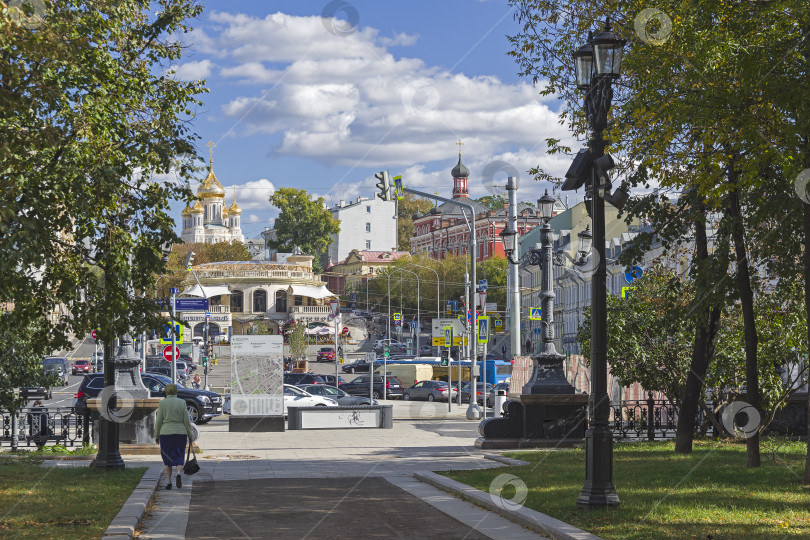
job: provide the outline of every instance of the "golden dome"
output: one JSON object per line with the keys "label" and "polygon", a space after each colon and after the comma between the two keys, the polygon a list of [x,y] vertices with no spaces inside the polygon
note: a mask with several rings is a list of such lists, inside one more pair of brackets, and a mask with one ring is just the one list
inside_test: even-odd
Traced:
{"label": "golden dome", "polygon": [[182,217],[189,217],[191,214],[191,208],[187,205],[184,209],[181,214]]}
{"label": "golden dome", "polygon": [[223,205],[222,214],[222,218],[226,218],[230,215],[229,214],[228,208]]}
{"label": "golden dome", "polygon": [[208,174],[204,181],[201,184],[197,191],[197,195],[202,199],[209,198],[224,198],[225,192],[224,188],[215,176],[212,163],[211,164]]}
{"label": "golden dome", "polygon": [[235,201],[233,203],[228,209],[229,214],[234,215],[240,215],[242,212],[240,208]]}
{"label": "golden dome", "polygon": [[202,214],[204,213],[204,209],[200,202],[198,200],[191,209],[191,213],[194,214]]}

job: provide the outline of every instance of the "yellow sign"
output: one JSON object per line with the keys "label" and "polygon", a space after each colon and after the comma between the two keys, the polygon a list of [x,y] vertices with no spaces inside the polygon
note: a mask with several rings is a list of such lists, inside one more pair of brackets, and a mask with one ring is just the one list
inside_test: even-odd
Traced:
{"label": "yellow sign", "polygon": [[[439,337],[432,337],[432,345],[437,346],[444,347],[446,343],[444,336]],[[462,346],[462,336],[453,336],[453,346]],[[464,336],[463,343],[466,346],[468,342],[468,338]]]}
{"label": "yellow sign", "polygon": [[[162,334],[161,335],[160,343],[164,345],[172,344],[171,325],[168,323],[164,325]],[[175,340],[175,344],[178,345],[183,344],[183,332],[184,326],[180,322],[175,322],[174,325]]]}
{"label": "yellow sign", "polygon": [[541,308],[531,307],[529,308],[530,312],[530,316],[529,319],[532,320],[542,320],[541,315]]}
{"label": "yellow sign", "polygon": [[626,299],[631,291],[636,287],[632,287],[628,286],[629,287],[622,287],[621,292],[621,298]]}

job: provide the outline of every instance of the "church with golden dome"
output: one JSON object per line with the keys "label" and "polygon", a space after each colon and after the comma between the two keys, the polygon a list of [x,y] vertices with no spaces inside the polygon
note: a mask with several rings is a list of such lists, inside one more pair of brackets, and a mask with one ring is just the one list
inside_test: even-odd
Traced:
{"label": "church with golden dome", "polygon": [[187,206],[182,212],[183,225],[181,239],[187,243],[245,242],[241,229],[241,210],[236,201],[236,195],[234,187],[233,203],[228,207],[225,201],[225,190],[213,172],[213,159],[211,155],[208,174],[197,190],[198,199],[193,206]]}

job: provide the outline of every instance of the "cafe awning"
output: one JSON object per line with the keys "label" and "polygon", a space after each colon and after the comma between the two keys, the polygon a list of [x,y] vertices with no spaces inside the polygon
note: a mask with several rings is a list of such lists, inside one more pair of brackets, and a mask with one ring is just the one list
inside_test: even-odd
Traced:
{"label": "cafe awning", "polygon": [[318,299],[321,299],[336,296],[335,294],[329,291],[325,285],[319,286],[291,285],[288,289],[288,293],[293,295],[302,296]]}
{"label": "cafe awning", "polygon": [[216,296],[232,294],[227,286],[206,286],[202,287],[199,285],[195,285],[179,293],[182,295],[192,296],[206,298],[211,298]]}

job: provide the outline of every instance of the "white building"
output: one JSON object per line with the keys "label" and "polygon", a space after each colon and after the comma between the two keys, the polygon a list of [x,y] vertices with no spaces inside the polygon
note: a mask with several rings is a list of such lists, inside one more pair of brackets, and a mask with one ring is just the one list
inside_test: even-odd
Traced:
{"label": "white building", "polygon": [[332,241],[328,247],[327,254],[330,263],[337,264],[345,260],[352,250],[367,251],[389,251],[397,248],[397,231],[396,206],[393,201],[384,201],[376,197],[359,197],[356,201],[347,203],[343,200],[330,210],[334,218],[340,222],[340,232],[332,237]]}
{"label": "white building", "polygon": [[187,206],[182,212],[183,229],[180,237],[186,243],[205,243],[230,242],[235,241],[244,242],[244,237],[241,231],[241,210],[235,200],[235,190],[232,204],[229,208],[225,202],[225,190],[216,177],[213,171],[213,161],[211,157],[208,174],[197,190],[198,201],[191,207]]}

